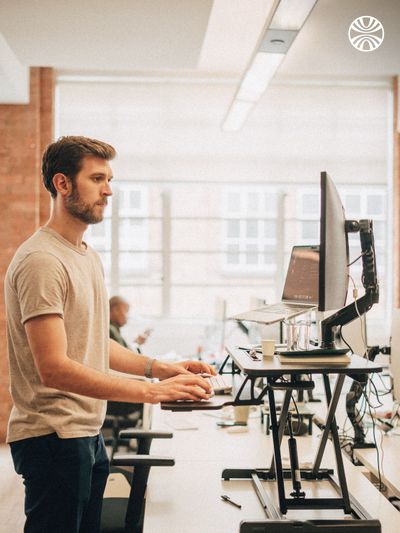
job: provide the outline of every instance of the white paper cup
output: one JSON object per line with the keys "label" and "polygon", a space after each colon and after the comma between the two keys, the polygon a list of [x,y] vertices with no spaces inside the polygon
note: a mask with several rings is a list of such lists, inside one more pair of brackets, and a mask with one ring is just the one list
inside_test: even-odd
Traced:
{"label": "white paper cup", "polygon": [[262,351],[263,357],[272,357],[274,356],[275,348],[275,340],[269,339],[264,339],[262,340],[261,341]]}
{"label": "white paper cup", "polygon": [[248,418],[249,416],[250,406],[246,405],[241,405],[243,406],[234,406],[234,418],[235,424],[240,425],[247,425]]}

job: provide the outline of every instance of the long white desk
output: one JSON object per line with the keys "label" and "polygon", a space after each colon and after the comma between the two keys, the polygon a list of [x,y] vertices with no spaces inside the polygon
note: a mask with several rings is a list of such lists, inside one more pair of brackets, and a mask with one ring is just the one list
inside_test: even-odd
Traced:
{"label": "long white desk", "polygon": [[[203,412],[181,413],[160,411],[157,407],[154,411],[153,428],[173,430],[173,439],[154,441],[152,449],[153,454],[173,456],[177,462],[174,467],[151,470],[148,488],[144,528],[144,533],[175,533],[180,530],[189,533],[233,533],[239,530],[240,520],[247,519],[264,520],[265,514],[249,480],[221,481],[222,468],[230,467],[246,468],[250,466],[263,468],[270,463],[272,455],[272,444],[269,436],[263,434],[259,418],[250,418],[248,432],[232,434],[216,425],[217,418]],[[383,533],[398,533],[399,513],[363,475],[362,469],[345,460],[345,467],[349,489],[368,510],[371,515],[381,521]],[[301,464],[307,461],[312,462],[319,442],[318,432],[314,430],[314,435],[297,438]],[[331,518],[344,517],[340,510],[306,511],[293,511],[288,511],[287,518]],[[175,430],[167,423],[177,417],[197,422],[198,429],[186,430]],[[334,456],[329,441],[322,466],[331,467],[334,463]],[[314,496],[313,489],[320,496],[328,487],[318,483],[315,489],[312,484],[304,484],[304,489]],[[227,494],[235,501],[242,505],[242,510],[220,500],[221,494]],[[287,461],[288,454],[286,443],[282,442],[283,462]],[[267,491],[274,492],[274,484],[265,483]]]}
{"label": "long white desk", "polygon": [[[383,436],[381,441],[381,432],[377,429],[377,440],[379,456],[381,477],[382,481],[388,488],[392,494],[400,498],[400,435],[396,434],[391,435],[389,434]],[[355,456],[377,479],[379,475],[377,465],[377,452],[375,448],[354,449]]]}

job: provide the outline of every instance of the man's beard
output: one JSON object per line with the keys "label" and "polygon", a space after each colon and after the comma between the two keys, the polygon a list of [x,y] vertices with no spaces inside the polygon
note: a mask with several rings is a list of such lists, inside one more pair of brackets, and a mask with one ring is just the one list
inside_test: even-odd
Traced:
{"label": "man's beard", "polygon": [[[65,207],[69,214],[78,219],[86,224],[95,224],[101,222],[103,219],[103,213],[101,210],[98,215],[95,212],[95,206],[99,205],[100,201],[92,205],[86,203],[82,201],[76,186],[77,185],[73,184],[72,192],[66,199],[65,203]],[[106,205],[108,200],[104,199],[103,203]]]}

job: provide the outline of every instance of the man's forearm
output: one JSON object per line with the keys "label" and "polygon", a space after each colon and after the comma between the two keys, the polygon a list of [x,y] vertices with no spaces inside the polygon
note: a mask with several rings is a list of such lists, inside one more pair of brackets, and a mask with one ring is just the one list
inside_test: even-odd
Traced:
{"label": "man's forearm", "polygon": [[148,382],[125,378],[116,377],[105,374],[92,368],[87,367],[77,362],[67,358],[60,367],[46,375],[45,385],[53,388],[100,399],[137,403],[148,402],[153,403],[152,383]]}
{"label": "man's forearm", "polygon": [[[189,400],[208,399],[210,390],[208,383],[202,378],[194,375],[185,368],[186,364],[180,366],[163,363],[156,361],[153,366],[155,377],[161,377],[163,381],[154,383],[126,378],[114,377],[82,364],[68,357],[68,345],[63,320],[57,315],[44,315],[32,319],[26,322],[25,327],[29,344],[39,376],[43,384],[47,387],[100,399],[125,402],[144,403],[156,403],[162,401]],[[120,371],[142,375],[146,367],[151,359],[141,356],[123,348],[113,341],[110,341],[110,352],[112,367]],[[196,368],[197,373],[203,370]]]}
{"label": "man's forearm", "polygon": [[110,359],[109,364],[111,369],[121,372],[140,376],[144,376],[150,358],[144,355],[139,354],[132,350],[126,348],[117,343],[117,342],[110,339]]}

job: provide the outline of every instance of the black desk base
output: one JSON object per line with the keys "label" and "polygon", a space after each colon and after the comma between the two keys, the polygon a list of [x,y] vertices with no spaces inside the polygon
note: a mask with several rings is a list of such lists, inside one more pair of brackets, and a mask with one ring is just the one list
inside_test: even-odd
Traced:
{"label": "black desk base", "polygon": [[338,533],[338,531],[360,533],[381,533],[381,526],[378,520],[366,520],[362,521],[346,520],[317,520],[295,521],[289,520],[285,521],[279,520],[268,520],[261,522],[252,521],[240,523],[240,533],[320,533],[322,529],[324,533]]}
{"label": "black desk base", "polygon": [[[314,531],[335,532],[339,529],[348,530],[354,528],[358,531],[377,533],[381,533],[381,526],[379,521],[371,518],[365,509],[350,495],[350,499],[352,519],[324,520],[287,520],[264,489],[261,481],[277,481],[277,476],[273,469],[224,469],[222,473],[222,479],[226,481],[233,479],[245,479],[252,480],[255,491],[264,509],[267,518],[264,522],[241,521],[240,533],[272,533],[276,531],[280,533],[289,532],[304,533],[310,533]],[[295,510],[314,509],[343,509],[344,505],[342,497],[336,498],[301,498],[285,499],[286,508]],[[316,475],[311,469],[300,469],[301,480],[314,481],[329,481],[333,488],[340,494],[340,486],[331,469],[320,469]],[[291,469],[282,469],[281,473],[284,480],[292,479]]]}
{"label": "black desk base", "polygon": [[[342,373],[338,374],[333,394],[330,387],[329,374],[335,372],[331,370],[322,372],[328,411],[316,457],[312,469],[291,468],[287,470],[283,468],[280,448],[288,416],[292,392],[303,385],[308,387],[307,382],[298,382],[296,374],[292,371],[289,380],[287,375],[265,375],[267,384],[262,394],[268,393],[271,428],[273,443],[273,459],[269,469],[224,469],[222,476],[223,480],[236,479],[247,479],[252,480],[255,491],[264,509],[267,518],[266,522],[241,522],[240,533],[270,533],[274,531],[289,532],[337,531],[339,528],[344,531],[355,529],[373,533],[381,533],[381,526],[379,520],[374,520],[355,498],[350,495],[348,490],[335,415],[337,406],[346,376]],[[317,481],[326,479],[336,491],[338,497],[310,498],[302,491],[293,491],[290,498],[286,497],[284,480],[300,481],[307,480]],[[303,522],[287,520],[285,516],[290,509],[296,510],[315,509],[340,509],[349,517],[342,520],[308,520]],[[333,470],[321,469],[321,463],[329,436],[332,439],[336,461],[338,480],[333,475]],[[271,480],[277,483],[279,506],[278,508],[264,489],[262,482]],[[276,390],[285,390],[284,400],[278,421],[275,397]],[[251,380],[256,378],[247,376]]]}
{"label": "black desk base", "polygon": [[[269,469],[225,469],[222,474],[223,480],[238,479],[248,479],[252,481],[256,493],[264,509],[266,516],[266,521],[242,521],[240,527],[240,533],[272,533],[276,530],[280,533],[325,531],[334,533],[339,529],[345,531],[354,530],[372,533],[381,533],[380,521],[373,519],[361,505],[350,495],[348,490],[335,415],[336,410],[346,375],[350,376],[362,373],[377,372],[383,370],[379,365],[367,363],[361,358],[353,356],[354,361],[346,368],[326,368],[282,367],[275,362],[258,364],[251,360],[238,348],[232,353],[227,349],[228,355],[220,370],[221,374],[229,359],[233,359],[231,372],[233,379],[238,373],[243,373],[245,377],[236,392],[234,400],[219,404],[196,402],[174,402],[162,404],[162,408],[176,411],[218,409],[226,405],[260,405],[264,400],[264,396],[268,395],[273,445],[273,459]],[[298,466],[290,469],[283,469],[280,447],[288,417],[290,401],[293,390],[313,387],[313,382],[302,381],[297,378],[301,373],[320,374],[323,378],[328,410],[315,460],[312,469],[300,469]],[[336,498],[309,498],[298,488],[292,492],[290,498],[286,497],[284,479],[292,479],[293,484],[301,485],[301,480],[328,480],[338,493]],[[288,520],[285,516],[290,509],[304,510],[309,509],[342,509],[345,515],[343,520],[314,520],[298,521]],[[321,463],[329,436],[333,443],[336,461],[338,480],[333,475],[333,470],[321,469]],[[262,486],[262,481],[276,481],[279,506],[274,503]],[[278,422],[275,398],[276,390],[286,391]],[[336,384],[332,395],[328,374],[337,374]],[[255,384],[259,377],[265,378],[266,382],[263,387],[257,388]]]}

